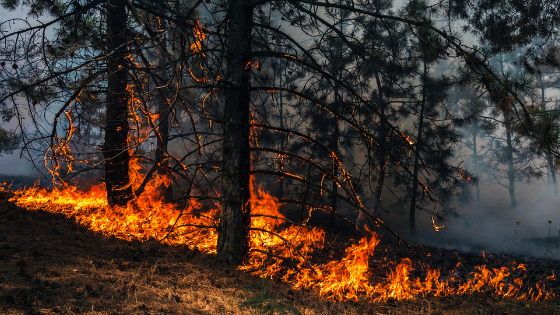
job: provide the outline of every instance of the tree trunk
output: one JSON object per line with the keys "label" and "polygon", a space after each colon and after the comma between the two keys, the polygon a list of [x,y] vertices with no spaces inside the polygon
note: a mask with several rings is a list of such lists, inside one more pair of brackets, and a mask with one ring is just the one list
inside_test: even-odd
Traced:
{"label": "tree trunk", "polygon": [[513,148],[511,136],[512,132],[511,127],[511,123],[506,112],[505,115],[505,123],[504,123],[506,131],[506,155],[508,166],[509,193],[510,195],[511,207],[512,209],[517,208],[517,205],[515,189],[515,172],[513,160]]}
{"label": "tree trunk", "polygon": [[[386,152],[381,151],[376,154],[380,167],[379,175],[373,197],[372,209],[365,209],[367,212],[375,217],[378,217],[381,207],[381,197],[384,185],[384,181],[386,174],[386,169],[385,167],[388,162],[388,157],[386,156]],[[378,93],[380,108],[380,116],[385,118],[385,111],[388,106],[385,100],[381,89],[382,85],[381,79],[377,70],[375,73],[375,77],[378,89]],[[381,141],[386,148],[388,144],[386,140],[388,127],[384,120],[380,119],[381,128],[378,130],[377,135],[378,141]],[[358,230],[363,230],[367,223],[366,220],[366,214],[360,210],[356,222],[356,226]],[[387,92],[386,100],[390,100],[390,88]]]}
{"label": "tree trunk", "polygon": [[[155,98],[156,113],[159,114],[157,122],[158,126],[157,130],[158,134],[157,139],[157,146],[155,152],[155,162],[160,165],[157,171],[157,175],[166,175],[168,167],[167,155],[167,151],[169,135],[169,115],[170,109],[164,91],[167,89],[158,89]],[[157,86],[162,86],[167,83],[168,77],[163,67],[166,63],[164,53],[161,48],[158,48],[158,55],[157,66],[162,67],[158,72],[159,77],[163,80],[155,82]],[[169,202],[173,199],[172,190],[172,186],[170,185],[166,187],[162,185],[159,189],[165,201]],[[162,45],[166,46],[166,41],[162,40]],[[162,25],[159,22],[158,25]]]}
{"label": "tree trunk", "polygon": [[[283,93],[279,93],[280,95],[280,128],[284,128],[283,105]],[[279,199],[284,199],[284,184],[283,177],[281,177],[278,182],[279,186]],[[285,135],[282,134],[280,147],[282,151],[285,149]],[[283,172],[284,168],[284,159],[280,159],[279,164],[280,171]],[[280,81],[280,86],[282,86],[282,81]]]}
{"label": "tree trunk", "polygon": [[[473,132],[473,151],[474,169],[475,173],[478,173],[478,165],[477,144],[477,137],[476,132]],[[477,181],[476,186],[476,204],[477,210],[481,208],[480,189],[479,183]]]}
{"label": "tree trunk", "polygon": [[127,89],[127,78],[128,74],[127,57],[126,38],[127,15],[124,1],[116,0],[108,0],[107,7],[107,41],[108,54],[107,61],[108,75],[106,105],[106,123],[103,150],[105,169],[105,182],[109,206],[126,206],[127,202],[133,198],[133,194],[129,176],[130,152],[128,148],[128,134],[129,130],[128,119],[128,107],[130,95]]}
{"label": "tree trunk", "polygon": [[415,215],[418,184],[419,168],[419,155],[421,150],[422,142],[422,131],[424,118],[424,114],[426,99],[427,68],[426,62],[424,62],[423,77],[424,82],[423,85],[422,97],[420,113],[418,125],[418,130],[416,142],[416,152],[414,161],[413,172],[413,182],[412,186],[410,206],[409,215],[409,225],[411,236],[415,238],[416,234]]}
{"label": "tree trunk", "polygon": [[[335,214],[337,211],[337,207],[338,197],[336,194],[338,190],[338,185],[334,179],[332,182],[332,189],[333,193],[331,201],[331,211],[329,217],[329,228],[333,231],[335,228]],[[339,152],[339,148],[338,144],[340,135],[339,121],[337,117],[335,124],[333,139],[333,146],[332,150],[338,159],[343,160]],[[338,165],[334,162],[332,163],[333,167],[332,169],[333,171],[333,176],[336,177],[338,176]]]}
{"label": "tree trunk", "polygon": [[[544,110],[546,110],[545,93],[544,81],[543,80],[542,75],[537,76],[539,82],[541,85],[541,106],[542,104]],[[548,173],[547,174],[547,184],[549,190],[551,186],[552,188],[551,181],[552,172]],[[549,154],[547,154],[547,161],[549,165],[549,169],[552,170],[551,165],[553,166],[553,162],[552,164],[550,159],[549,161]],[[557,191],[557,188],[555,188],[555,191]],[[556,186],[555,183],[554,186]]]}
{"label": "tree trunk", "polygon": [[230,85],[225,89],[225,97],[223,127],[223,154],[221,211],[217,249],[217,257],[219,262],[225,265],[237,265],[241,264],[248,251],[249,245],[250,212],[249,200],[250,196],[249,186],[250,176],[250,127],[249,123],[250,113],[250,65],[251,33],[253,20],[252,9],[249,5],[249,1],[231,0],[228,3],[229,29],[227,46],[228,50],[227,65],[227,79]]}
{"label": "tree trunk", "polygon": [[[513,209],[517,208],[517,205],[515,189],[515,172],[513,160],[513,148],[511,136],[512,132],[511,127],[511,122],[509,116],[509,107],[503,111],[504,119],[504,124],[506,131],[506,157],[508,165],[508,177],[509,185],[508,189],[510,194],[511,208]],[[500,53],[500,64],[502,77],[505,77],[503,63],[503,55],[504,54]]]}
{"label": "tree trunk", "polygon": [[552,183],[554,190],[555,193],[558,197],[558,189],[556,177],[556,173],[554,164],[554,160],[552,154],[553,153],[548,153],[547,156],[547,160],[551,178],[552,178]]}
{"label": "tree trunk", "polygon": [[[310,191],[310,187],[309,183],[305,183],[306,187],[304,195],[302,199],[302,204],[300,208],[300,214],[299,223],[302,224],[308,217],[307,218],[308,210],[307,212],[308,206],[303,203],[308,203],[309,199]],[[305,178],[307,181],[311,181],[311,164],[307,164],[307,177]],[[310,160],[313,160],[314,156],[313,151],[311,151],[311,153],[309,157]],[[311,134],[309,131],[309,136],[311,136]]]}
{"label": "tree trunk", "polygon": [[[365,210],[374,217],[378,217],[381,207],[381,196],[384,184],[384,179],[386,175],[386,171],[385,166],[386,160],[380,160],[380,164],[383,164],[380,171],[373,197],[373,201],[371,209],[366,208]],[[367,216],[364,212],[360,211],[356,220],[356,226],[359,231],[364,231],[367,224]]]}
{"label": "tree trunk", "polygon": [[[380,152],[376,154],[379,162],[380,171],[379,172],[376,187],[374,191],[373,197],[373,201],[371,209],[366,208],[365,210],[374,217],[378,217],[381,207],[381,197],[384,185],[384,181],[386,174],[386,165],[388,162],[388,158],[385,152]],[[365,226],[367,226],[367,222],[366,219],[367,215],[360,210],[356,222],[356,226],[358,230],[364,230]],[[387,145],[386,140],[386,125],[384,122],[380,122],[382,127],[377,134],[379,139],[385,146]],[[384,117],[385,106],[381,106],[380,115]]]}

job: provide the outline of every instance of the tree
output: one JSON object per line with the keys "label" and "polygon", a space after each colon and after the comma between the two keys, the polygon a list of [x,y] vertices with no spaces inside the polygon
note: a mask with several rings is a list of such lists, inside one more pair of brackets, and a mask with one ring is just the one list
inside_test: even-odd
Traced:
{"label": "tree", "polygon": [[558,166],[557,158],[554,155],[560,146],[560,127],[558,123],[560,120],[560,110],[556,109],[547,110],[543,105],[540,112],[536,116],[536,121],[534,124],[535,128],[534,131],[536,135],[532,140],[531,143],[532,150],[539,155],[545,157],[548,170],[552,179],[552,186],[556,195],[558,195],[558,191],[556,173]]}
{"label": "tree", "polygon": [[[469,84],[468,80],[464,80],[462,85],[457,86],[450,94],[449,103],[456,104],[449,109],[461,117],[453,122],[464,132],[463,143],[468,151],[467,153],[469,165],[476,177],[470,179],[474,183],[476,191],[476,206],[479,211],[482,206],[482,201],[480,195],[481,175],[489,171],[485,165],[484,161],[489,158],[489,152],[488,137],[497,130],[498,124],[489,118],[490,107],[485,99],[476,94],[476,90],[469,88]],[[468,73],[464,75],[468,78]],[[467,201],[462,198],[461,201]]]}
{"label": "tree", "polygon": [[[508,183],[507,187],[509,192],[511,204],[511,208],[517,208],[517,201],[515,189],[516,178],[523,176],[529,176],[533,175],[530,167],[524,167],[531,158],[528,152],[522,152],[524,151],[521,145],[521,139],[514,139],[515,135],[515,124],[521,124],[521,128],[525,128],[525,124],[519,122],[515,114],[515,101],[511,96],[506,89],[499,88],[490,94],[497,111],[502,115],[505,132],[505,146],[499,146],[498,155],[498,160],[507,163],[507,177]],[[516,95],[524,93],[528,93],[531,82],[531,78],[522,74],[515,76],[508,74],[504,74],[504,78],[509,90],[515,91]],[[515,167],[520,163],[522,167]],[[517,160],[513,157],[517,155]]]}
{"label": "tree", "polygon": [[105,183],[109,206],[125,206],[133,197],[129,174],[130,154],[128,140],[129,127],[128,122],[128,108],[131,96],[127,88],[129,67],[127,58],[128,52],[126,46],[128,39],[126,33],[128,16],[126,12],[126,6],[124,1],[108,0],[107,5],[107,93],[105,136],[102,152],[104,156],[105,166]]}
{"label": "tree", "polygon": [[[389,3],[244,0],[211,2],[193,1],[183,6],[181,11],[173,10],[167,1],[127,1],[117,3],[107,2],[106,13],[93,5],[68,6],[55,14],[55,23],[62,22],[64,33],[83,22],[72,18],[93,11],[109,21],[96,31],[108,34],[107,43],[102,36],[92,39],[83,36],[80,43],[96,42],[96,56],[86,55],[85,49],[75,52],[72,67],[61,64],[2,96],[2,101],[45,86],[51,104],[58,109],[52,127],[50,149],[55,157],[65,156],[72,163],[77,162],[68,147],[72,145],[73,118],[83,113],[68,109],[86,91],[90,105],[107,88],[106,108],[104,124],[100,121],[105,134],[104,161],[110,204],[122,205],[139,193],[160,167],[188,183],[180,200],[220,200],[221,209],[217,253],[218,259],[222,264],[237,265],[246,257],[250,248],[251,217],[258,215],[250,209],[251,181],[266,176],[306,187],[304,196],[295,192],[283,193],[285,203],[322,210],[346,220],[340,210],[344,208],[363,214],[375,226],[384,226],[362,203],[363,187],[369,186],[377,208],[381,208],[381,194],[388,174],[400,191],[398,197],[409,202],[412,218],[419,201],[425,198],[434,203],[446,200],[461,180],[449,160],[457,135],[447,122],[433,123],[444,105],[446,80],[429,78],[429,65],[446,56],[445,52],[455,51],[467,68],[487,69],[484,59],[477,50],[463,47],[453,35],[438,29],[428,16],[419,13],[426,3],[414,1],[400,14],[394,14]],[[131,155],[151,166],[138,188],[129,188],[126,168]],[[176,51],[169,52],[165,28],[153,28],[145,15],[163,20],[177,30]],[[278,148],[277,144],[260,145],[251,141],[262,130],[281,134],[286,143]],[[341,154],[349,140],[366,158],[357,157],[349,164]],[[281,102],[280,118],[271,119],[267,100],[273,93]],[[146,139],[157,137],[158,145],[153,159],[146,152]],[[262,157],[271,160],[281,157],[290,168],[255,162]],[[271,64],[277,64],[283,77],[280,81],[266,77]],[[152,117],[154,106],[162,116],[184,117],[169,120],[175,129],[166,131],[166,119]],[[174,155],[169,148],[171,141],[182,141],[184,149]],[[296,116],[301,124],[284,125],[284,113]],[[411,130],[409,117],[412,113],[424,118]],[[71,40],[60,48],[68,56],[73,48]],[[151,64],[149,54],[159,54],[158,62]],[[62,72],[77,78],[72,86]],[[428,173],[436,174],[436,180],[427,181]],[[58,122],[60,117],[65,118],[66,130]],[[44,56],[38,48],[34,61]],[[413,35],[423,43],[419,46],[414,44]],[[324,127],[312,120],[329,122]],[[420,88],[422,99],[414,97]],[[6,34],[5,40],[20,33]],[[421,63],[424,70],[414,74]],[[200,11],[199,20],[195,20],[195,11]],[[31,34],[34,29],[29,27],[24,33]],[[63,128],[67,137],[59,137]],[[161,95],[170,101],[162,103]],[[405,199],[409,190],[412,198]],[[356,170],[350,174],[348,166]]]}
{"label": "tree", "polygon": [[218,261],[227,265],[239,265],[248,251],[249,244],[250,212],[249,196],[250,146],[250,72],[252,59],[251,53],[251,41],[253,25],[253,8],[250,1],[237,1],[229,0],[227,4],[227,13],[229,20],[227,41],[228,55],[226,60],[227,66],[227,79],[232,86],[225,90],[224,101],[223,134],[222,194],[220,224],[218,242]]}
{"label": "tree", "polygon": [[[182,75],[169,60],[166,50],[164,62],[153,66],[145,55],[155,48],[162,48],[158,38],[148,25],[143,24],[143,19],[129,3],[120,1],[111,3],[105,1],[61,3],[38,1],[26,2],[32,16],[49,15],[53,17],[53,21],[11,32],[4,32],[3,42],[17,45],[21,50],[3,50],[4,56],[20,62],[25,70],[19,76],[2,82],[12,82],[2,98],[5,102],[15,95],[22,95],[28,102],[33,121],[37,128],[36,135],[24,134],[25,147],[30,153],[37,149],[50,151],[45,162],[53,176],[58,177],[63,164],[67,163],[67,170],[81,171],[97,167],[97,150],[83,152],[92,149],[88,139],[85,146],[79,145],[83,135],[89,138],[92,128],[104,134],[105,140],[102,150],[109,204],[123,206],[136,195],[142,192],[144,183],[133,194],[129,176],[128,166],[132,153],[141,147],[144,140],[137,137],[141,131],[131,129],[131,112],[140,110],[129,105],[147,106],[145,99],[141,94],[143,82],[153,77],[157,84],[162,83],[161,72],[172,72],[174,80],[180,81]],[[169,9],[167,2],[158,2],[155,7],[147,7],[148,11],[165,20],[187,24],[194,11],[187,7],[183,15]],[[163,88],[168,92],[163,94],[176,102],[165,106],[172,108],[183,100],[176,90]],[[20,113],[22,106],[14,99],[13,106],[20,120],[25,119]],[[26,36],[27,44],[10,41],[21,33]],[[54,37],[37,31],[53,28]],[[15,8],[19,2],[15,1],[4,4],[9,8]],[[151,116],[150,109],[140,109],[141,115]],[[166,119],[162,120],[152,127],[164,126]],[[148,30],[148,36],[141,34],[143,25]],[[39,118],[41,110],[45,112],[44,119]],[[56,115],[48,114],[54,106]],[[166,86],[174,86],[171,79]],[[166,10],[170,15],[162,15]],[[181,40],[189,40],[186,35]],[[42,126],[50,121],[50,126]],[[153,172],[149,172],[147,181]],[[150,92],[151,95],[162,94]]]}

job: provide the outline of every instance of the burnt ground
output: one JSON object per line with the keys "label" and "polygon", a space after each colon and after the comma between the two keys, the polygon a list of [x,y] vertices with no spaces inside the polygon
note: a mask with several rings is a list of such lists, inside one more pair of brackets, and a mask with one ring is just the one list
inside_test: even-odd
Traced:
{"label": "burnt ground", "polygon": [[[255,278],[245,273],[217,264],[214,256],[196,252],[180,246],[170,246],[153,242],[129,242],[92,232],[61,215],[22,209],[5,200],[0,200],[0,314],[213,314],[478,314],[560,314],[560,300],[551,300],[536,302],[501,298],[485,293],[463,296],[417,298],[409,301],[390,301],[386,303],[350,302],[338,303],[329,301],[308,290],[292,290],[288,284]],[[481,264],[500,266],[514,259],[527,264],[528,270],[536,270],[533,274],[534,279],[544,276],[543,260],[487,255],[486,259],[475,255],[430,247],[414,246],[415,250],[425,263],[442,269],[442,273],[455,268],[458,260],[468,269]],[[399,261],[409,252],[402,246],[398,249],[395,243],[382,243],[378,248],[379,258],[373,258],[372,263]],[[560,270],[560,263],[546,260],[547,270]],[[348,240],[339,238],[333,247],[344,248]],[[552,282],[558,294],[560,282]]]}

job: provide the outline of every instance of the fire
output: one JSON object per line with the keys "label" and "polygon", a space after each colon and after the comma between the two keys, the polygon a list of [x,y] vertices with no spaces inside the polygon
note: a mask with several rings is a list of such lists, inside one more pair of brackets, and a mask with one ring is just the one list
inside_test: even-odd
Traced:
{"label": "fire", "polygon": [[195,40],[193,44],[191,44],[190,49],[192,53],[198,53],[202,51],[202,43],[206,36],[206,35],[202,26],[201,26],[199,21],[197,21],[197,23],[193,28],[193,33]]}
{"label": "fire", "polygon": [[[150,239],[163,240],[170,244],[185,244],[190,248],[209,253],[215,253],[216,249],[217,235],[215,228],[200,230],[199,226],[214,227],[218,211],[203,214],[199,212],[200,204],[193,202],[182,205],[167,204],[161,201],[159,189],[160,185],[169,185],[171,181],[163,176],[159,175],[145,187],[145,191],[135,200],[129,203],[126,208],[120,207],[108,207],[106,199],[106,191],[103,184],[95,185],[87,191],[79,191],[76,187],[70,186],[50,190],[34,187],[29,189],[16,191],[12,200],[19,206],[35,210],[39,209],[55,213],[61,213],[68,217],[73,217],[76,221],[94,231],[128,240],[137,240],[144,241]],[[137,186],[141,183],[143,178],[140,174],[141,165],[136,161],[131,164],[131,180]]]}
{"label": "fire", "polygon": [[[281,213],[279,201],[252,183],[251,188],[251,203],[252,215],[250,249],[247,261],[238,268],[256,276],[276,279],[290,284],[295,288],[311,289],[331,300],[342,301],[367,299],[376,302],[410,299],[417,297],[459,295],[486,292],[509,298],[537,300],[557,298],[545,284],[555,279],[554,274],[543,278],[533,288],[523,281],[528,278],[526,266],[514,263],[512,267],[489,268],[483,264],[464,277],[459,277],[459,272],[454,270],[445,275],[438,269],[425,268],[423,278],[413,276],[416,267],[408,257],[397,263],[382,264],[378,261],[372,264],[372,258],[379,254],[374,251],[380,240],[374,232],[370,232],[356,243],[347,248],[340,259],[331,258],[327,261],[318,261],[315,254],[327,251],[325,247],[325,232],[321,229],[298,225],[291,222]],[[16,191],[12,201],[18,205],[31,210],[40,209],[56,213],[62,213],[95,231],[127,240],[141,240],[156,239],[172,244],[182,244],[206,253],[215,253],[216,249],[219,208],[202,213],[201,205],[194,201],[181,205],[164,203],[159,196],[159,185],[169,185],[169,179],[159,175],[146,186],[146,190],[125,208],[108,208],[103,185],[92,186],[88,191],[79,191],[76,187],[57,188],[50,190],[35,188]],[[131,166],[131,177],[136,185],[142,181],[142,167],[136,160]],[[460,262],[454,268],[463,267]],[[384,277],[374,276],[385,273]]]}
{"label": "fire", "polygon": [[405,135],[403,134],[401,135],[406,138],[404,139],[408,142],[410,146],[412,146],[416,143],[410,139],[410,135],[409,135],[405,137]]}
{"label": "fire", "polygon": [[341,300],[341,297],[346,297],[353,300],[359,299],[360,292],[366,292],[371,288],[369,284],[369,259],[373,254],[375,247],[380,241],[374,235],[371,237],[365,237],[360,240],[359,244],[349,247],[346,251],[346,255],[341,261],[332,261],[324,266],[319,278],[316,285],[319,289],[320,294],[336,300]]}

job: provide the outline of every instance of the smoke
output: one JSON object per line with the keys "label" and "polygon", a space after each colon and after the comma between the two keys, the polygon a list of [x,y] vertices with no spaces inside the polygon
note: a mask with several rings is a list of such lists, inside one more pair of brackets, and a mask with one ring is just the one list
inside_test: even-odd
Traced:
{"label": "smoke", "polygon": [[533,184],[517,184],[517,194],[518,206],[515,210],[510,207],[509,193],[506,189],[497,185],[486,185],[481,191],[481,208],[477,210],[475,203],[458,209],[459,217],[449,219],[442,230],[436,232],[424,220],[419,243],[441,247],[447,247],[470,252],[487,252],[517,256],[531,256],[535,257],[560,259],[560,213],[558,205],[560,199],[542,180]]}
{"label": "smoke", "polygon": [[34,168],[32,163],[26,159],[20,158],[20,153],[18,149],[14,153],[10,154],[4,154],[0,159],[0,173],[4,175],[19,175],[31,177],[37,177],[41,174]]}

